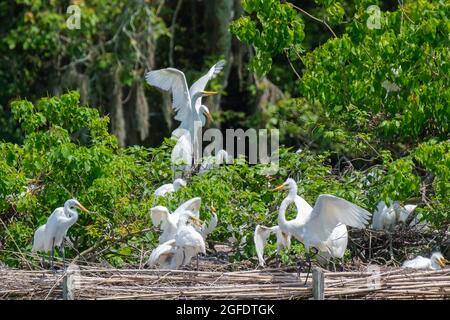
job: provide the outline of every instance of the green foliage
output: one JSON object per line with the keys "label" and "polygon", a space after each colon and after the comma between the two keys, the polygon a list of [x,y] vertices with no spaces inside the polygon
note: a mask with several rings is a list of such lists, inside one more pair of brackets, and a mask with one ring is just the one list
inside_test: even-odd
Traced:
{"label": "green foliage", "polygon": [[[16,142],[23,136],[15,130],[13,123],[3,120],[9,117],[7,106],[11,100],[23,97],[33,101],[51,92],[62,92],[69,88],[81,90],[84,99],[95,95],[95,101],[107,106],[114,83],[111,79],[118,68],[121,84],[126,87],[132,86],[137,80],[142,81],[142,69],[149,69],[147,53],[148,49],[158,38],[169,34],[164,22],[156,13],[156,5],[147,1],[124,1],[90,0],[76,2],[80,9],[80,28],[71,30],[66,23],[71,14],[66,12],[70,2],[64,1],[16,0],[0,5],[0,19],[4,22],[0,31],[0,86],[2,90],[0,97],[0,134],[12,136]],[[79,74],[89,81],[84,84],[93,92],[81,89]]]}
{"label": "green foliage", "polygon": [[[0,143],[0,188],[1,221],[7,228],[0,228],[0,237],[3,247],[0,257],[10,265],[29,263],[10,252],[30,252],[34,229],[45,222],[50,213],[70,198],[75,197],[92,212],[82,215],[68,233],[75,247],[68,250],[67,255],[72,257],[93,246],[103,249],[97,259],[104,259],[116,265],[127,263],[137,263],[139,257],[136,248],[143,246],[148,249],[155,245],[158,235],[152,227],[148,214],[150,207],[159,204],[174,210],[184,201],[197,196],[202,198],[201,218],[208,221],[214,206],[219,218],[219,225],[210,237],[214,240],[228,243],[231,239],[236,250],[234,258],[238,259],[254,257],[253,232],[256,224],[273,225],[277,223],[277,208],[285,194],[269,191],[290,175],[299,181],[299,192],[312,204],[320,193],[332,193],[369,208],[375,203],[375,197],[368,197],[361,187],[365,176],[351,174],[343,176],[333,174],[328,154],[316,155],[307,151],[300,154],[293,153],[284,147],[280,149],[280,172],[274,181],[262,173],[265,165],[249,165],[244,159],[237,159],[234,164],[220,167],[191,177],[188,182],[188,186],[166,197],[154,199],[153,192],[159,186],[172,180],[170,153],[175,143],[168,138],[160,147],[148,150],[141,147],[118,148],[116,138],[107,133],[108,118],[100,118],[96,109],[79,106],[79,95],[74,91],[60,97],[44,98],[33,104],[26,100],[14,101],[11,105],[13,115],[27,135],[21,145],[9,143]],[[300,248],[296,245],[293,250],[299,252]],[[290,217],[296,216],[291,212]]]}
{"label": "green foliage", "polygon": [[[405,1],[403,5],[391,11],[380,11],[380,27],[368,27],[375,12],[368,9],[372,5],[383,4],[371,1],[332,1],[316,0],[317,4],[324,7],[318,18],[335,25],[341,23],[345,15],[348,22],[339,26],[343,33],[300,57],[304,67],[299,85],[302,98],[281,100],[277,105],[269,106],[268,112],[256,115],[248,123],[254,126],[261,122],[270,128],[279,128],[281,140],[290,145],[299,145],[320,153],[329,152],[330,158],[335,159],[334,170],[341,171],[341,161],[345,156],[351,169],[360,169],[351,175],[350,180],[361,174],[366,175],[366,182],[360,186],[372,201],[383,199],[387,202],[395,200],[404,201],[421,199],[422,207],[417,210],[436,225],[448,224],[450,210],[448,145],[450,116],[449,43],[449,29],[450,3],[443,1]],[[240,40],[258,46],[253,30],[257,24],[255,19],[269,10],[276,11],[273,16],[281,13],[280,8],[261,1],[234,23],[240,28],[231,29]],[[267,56],[263,69],[266,74],[271,66],[269,61],[281,52],[261,48]],[[291,46],[301,45],[301,41],[290,43]],[[278,40],[274,38],[268,38],[274,45]],[[283,25],[286,33],[290,27]]]}
{"label": "green foliage", "polygon": [[246,13],[250,15],[241,17],[232,23],[229,30],[236,35],[238,39],[247,43],[254,45],[256,52],[249,64],[250,69],[259,74],[265,74],[270,70],[272,63],[272,56],[283,52],[298,53],[301,51],[301,43],[304,38],[304,22],[290,4],[283,4],[276,0],[243,0],[242,5]]}

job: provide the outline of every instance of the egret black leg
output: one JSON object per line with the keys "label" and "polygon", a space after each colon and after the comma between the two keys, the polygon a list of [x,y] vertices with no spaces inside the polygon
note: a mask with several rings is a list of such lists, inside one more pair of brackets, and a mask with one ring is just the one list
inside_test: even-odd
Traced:
{"label": "egret black leg", "polygon": [[197,257],[196,266],[197,272],[199,269],[199,255],[197,252]]}
{"label": "egret black leg", "polygon": [[65,260],[65,253],[64,244],[64,240],[63,240],[61,245],[60,248],[60,252],[62,253],[63,263],[63,269],[67,268],[66,267]]}
{"label": "egret black leg", "polygon": [[51,259],[51,261],[50,266],[53,271],[54,269],[54,254],[55,248],[54,241],[55,243],[55,238],[53,238],[52,241]]}
{"label": "egret black leg", "polygon": [[297,277],[300,278],[301,272],[303,268],[304,263],[303,263],[301,258],[299,258],[298,261],[297,266],[298,264],[297,273]]}
{"label": "egret black leg", "polygon": [[309,251],[306,255],[306,257],[308,265],[308,269],[304,285],[306,285],[309,277],[309,274],[311,270],[311,257],[309,253]]}
{"label": "egret black leg", "polygon": [[280,262],[280,256],[277,252],[276,257],[276,268],[280,268],[281,263]]}

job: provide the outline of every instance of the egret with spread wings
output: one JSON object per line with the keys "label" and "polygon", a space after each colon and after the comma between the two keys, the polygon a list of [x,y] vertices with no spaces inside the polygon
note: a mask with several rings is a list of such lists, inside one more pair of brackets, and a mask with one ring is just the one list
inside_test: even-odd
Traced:
{"label": "egret with spread wings", "polygon": [[346,225],[358,228],[365,228],[371,215],[368,211],[348,201],[332,195],[323,194],[319,196],[314,207],[309,211],[305,210],[305,214],[298,214],[296,218],[292,220],[286,220],[286,211],[288,206],[297,200],[297,186],[295,180],[288,178],[286,182],[274,189],[273,191],[284,190],[289,190],[288,196],[282,201],[279,209],[278,218],[278,225],[282,231],[291,235],[304,244],[307,251],[311,248],[315,248],[320,252],[326,253],[331,256],[343,255],[347,244],[347,234]]}
{"label": "egret with spread wings", "polygon": [[208,72],[199,79],[189,88],[185,76],[183,72],[174,68],[167,68],[148,72],[145,76],[146,81],[151,85],[166,91],[171,91],[173,97],[172,106],[176,114],[174,119],[181,122],[178,129],[183,129],[189,132],[192,139],[196,138],[198,134],[195,129],[195,123],[200,124],[200,128],[205,125],[206,118],[212,119],[208,108],[202,104],[202,97],[216,94],[216,92],[204,91],[209,80],[215,77],[224,67],[225,61],[221,60],[214,65]]}
{"label": "egret with spread wings", "polygon": [[[162,233],[159,238],[159,243],[162,244],[175,238],[178,230],[179,220],[182,214],[187,211],[190,212],[198,219],[200,215],[199,212],[201,204],[201,197],[195,197],[183,203],[172,213],[164,206],[157,206],[150,209],[150,213],[153,225],[161,227]],[[214,230],[217,225],[218,219],[214,208],[213,210],[211,219],[208,223],[204,222],[202,226],[195,225],[195,229],[202,237],[204,239]]]}
{"label": "egret with spread wings", "polygon": [[201,221],[190,211],[182,211],[179,216],[176,227],[176,231],[174,238],[163,243],[153,250],[148,262],[149,266],[153,266],[158,265],[162,268],[167,269],[177,269],[181,266],[188,265],[193,257],[197,255],[197,270],[198,268],[198,253],[205,253],[205,243],[202,237],[189,222],[200,226]]}

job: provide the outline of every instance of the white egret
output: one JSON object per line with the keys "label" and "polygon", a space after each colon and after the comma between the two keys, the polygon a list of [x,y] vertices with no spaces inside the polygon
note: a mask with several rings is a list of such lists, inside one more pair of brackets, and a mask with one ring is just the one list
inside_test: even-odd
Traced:
{"label": "white egret", "polygon": [[184,187],[187,185],[186,181],[180,178],[176,179],[175,179],[173,183],[164,184],[155,190],[154,195],[155,197],[164,196],[169,193],[175,192],[176,191],[182,187]]}
{"label": "white egret", "polygon": [[[334,250],[331,246],[344,244],[347,245],[347,232],[339,225],[346,225],[358,228],[364,228],[367,224],[371,214],[366,210],[344,199],[331,195],[324,194],[319,196],[315,205],[309,213],[302,214],[298,214],[295,220],[287,220],[285,214],[287,207],[292,203],[296,201],[297,194],[297,186],[295,181],[289,178],[283,184],[272,190],[274,191],[289,189],[288,195],[282,202],[279,209],[278,218],[278,225],[283,232],[291,234],[303,244],[308,252],[310,248],[315,248],[320,252],[326,252],[331,255],[345,252],[341,248]],[[342,228],[342,231],[336,232],[337,239],[333,239],[332,235],[336,227]],[[343,232],[342,236],[340,232]]]}
{"label": "white egret", "polygon": [[201,234],[191,225],[186,223],[188,218],[196,224],[200,225],[202,221],[195,216],[188,212],[188,214],[182,214],[179,220],[179,224],[175,238],[176,243],[177,247],[182,248],[184,256],[182,265],[186,265],[190,263],[191,259],[195,256],[197,256],[197,270],[198,268],[198,254],[201,253],[206,254],[206,249],[205,242]]}
{"label": "white egret", "polygon": [[397,222],[397,216],[396,211],[393,205],[387,207],[384,201],[380,201],[377,205],[375,212],[373,213],[372,224],[372,228],[375,230],[392,230]]}
{"label": "white egret", "polygon": [[[398,207],[396,213],[397,211],[397,218],[398,222],[404,223],[405,225],[409,218],[409,217],[415,210],[418,206],[416,205],[410,204],[406,204],[406,205]],[[411,228],[418,230],[422,230],[423,231],[427,229],[429,225],[427,221],[423,221],[423,217],[420,213],[415,215],[414,216],[408,226]]]}
{"label": "white egret", "polygon": [[204,158],[200,167],[199,172],[199,173],[203,173],[213,168],[216,168],[221,165],[225,163],[230,161],[231,159],[230,155],[228,154],[226,150],[220,149],[215,156],[211,156]]}
{"label": "white egret", "polygon": [[199,211],[201,203],[201,198],[195,197],[185,202],[181,205],[171,214],[165,206],[157,206],[150,209],[150,213],[153,225],[161,227],[162,233],[159,238],[160,244],[168,241],[174,239],[176,234],[177,230],[178,221],[180,216],[184,211],[188,211],[192,212],[197,218],[199,215]]}
{"label": "white egret", "polygon": [[65,268],[64,239],[66,236],[68,230],[78,219],[78,215],[77,208],[88,213],[88,210],[75,199],[70,199],[65,202],[64,207],[60,207],[54,210],[47,220],[46,224],[39,227],[35,232],[32,251],[34,252],[38,251],[51,252],[51,267],[53,270],[54,254],[54,250],[55,246],[59,246],[60,252],[63,256],[63,263]]}
{"label": "white egret", "polygon": [[[397,223],[406,223],[409,217],[414,211],[417,207],[417,205],[408,204],[403,206],[397,201],[394,201],[388,208],[384,202],[385,201],[381,201],[377,204],[377,208],[373,214],[372,225],[373,230],[392,230]],[[412,220],[409,225],[409,227],[416,228],[422,228],[426,227],[426,223],[421,223],[421,215],[416,215]]]}
{"label": "white egret", "polygon": [[[348,242],[348,232],[345,224],[338,223],[329,236],[326,241],[324,241],[320,247],[315,247],[318,251],[317,259],[320,263],[324,263],[333,258],[343,258]],[[297,183],[292,179],[288,179],[286,187],[289,191],[288,198],[291,200],[288,205],[294,201],[297,211],[297,215],[295,219],[301,223],[308,220],[313,209],[308,202],[298,195],[297,194]],[[278,226],[270,228],[273,232],[277,232],[277,244],[281,244],[281,247],[276,249],[278,253],[284,247],[288,249],[290,247],[282,243],[290,243],[290,239],[291,235],[285,231],[281,231]],[[266,227],[260,226],[259,234],[257,237],[257,230],[255,230],[255,245],[258,240],[261,249],[261,242],[263,245],[261,250],[257,248],[257,253],[261,265],[264,265],[259,257],[262,256],[263,249],[265,245],[265,239],[263,242],[262,240],[264,236],[270,236],[264,228],[268,228]],[[289,206],[285,206],[283,215]],[[288,236],[289,242],[283,240]],[[284,233],[287,236],[283,236]],[[262,254],[258,254],[259,251]]]}
{"label": "white egret", "polygon": [[[163,268],[177,269],[181,266],[184,266],[190,263],[191,259],[199,253],[206,253],[205,243],[202,237],[188,222],[192,222],[198,226],[201,222],[191,211],[183,211],[180,215],[177,224],[177,230],[174,238],[163,243],[153,250],[148,263],[151,266],[158,264]],[[197,270],[198,268],[198,259],[197,261]]]}
{"label": "white egret", "polygon": [[325,242],[324,245],[325,248],[328,248],[328,250],[323,250],[319,249],[318,248],[319,252],[317,256],[318,263],[324,263],[328,262],[332,258],[343,258],[346,249],[348,244],[348,233],[346,225],[340,222],[333,230],[331,234]]}
{"label": "white egret", "polygon": [[176,114],[175,119],[181,122],[178,128],[186,130],[190,133],[191,138],[195,139],[198,133],[194,131],[195,122],[200,123],[201,127],[205,125],[207,116],[211,121],[211,116],[208,108],[201,104],[201,97],[216,94],[216,92],[212,92],[204,91],[209,80],[215,77],[224,67],[225,61],[222,60],[217,63],[203,76],[196,81],[189,89],[183,72],[174,68],[167,68],[148,72],[145,76],[146,81],[151,85],[159,88],[163,90],[172,92],[173,100],[172,106]]}
{"label": "white egret", "polygon": [[[409,217],[411,213],[413,213],[418,206],[417,205],[407,204],[403,206],[399,206],[397,212],[397,218],[398,222],[406,223],[406,222]],[[418,222],[420,221],[415,221],[417,220],[415,219],[419,217],[417,215],[413,221],[411,222]]]}
{"label": "white egret", "polygon": [[173,239],[159,245],[153,250],[147,263],[151,267],[158,265],[163,269],[178,269],[181,265],[183,261],[183,252],[176,247],[176,241],[177,240]]}
{"label": "white egret", "polygon": [[[161,244],[175,238],[178,229],[178,225],[181,214],[186,211],[190,212],[199,220],[199,211],[201,204],[201,197],[195,197],[185,202],[181,205],[172,213],[164,206],[157,206],[150,209],[150,213],[153,225],[161,227],[162,233],[159,238],[159,243]],[[197,232],[206,240],[207,235],[213,231],[217,225],[217,215],[213,211],[211,220],[207,223],[206,222],[200,226],[196,226]]]}
{"label": "white egret", "polygon": [[404,268],[420,269],[427,270],[440,270],[441,268],[445,268],[445,264],[450,262],[444,258],[444,256],[439,252],[434,252],[429,259],[421,256],[417,256],[415,259],[405,261],[402,266]]}
{"label": "white egret", "polygon": [[189,132],[187,132],[180,136],[171,152],[171,158],[172,170],[174,174],[174,177],[176,177],[179,170],[182,174],[190,171],[192,167],[193,158],[194,152]]}
{"label": "white egret", "polygon": [[259,265],[263,267],[265,266],[265,262],[263,254],[265,245],[270,234],[275,233],[277,240],[277,258],[282,250],[290,248],[291,241],[291,237],[289,233],[284,233],[278,226],[268,227],[260,225],[257,225],[255,229],[254,235],[254,239],[255,247],[259,263]]}

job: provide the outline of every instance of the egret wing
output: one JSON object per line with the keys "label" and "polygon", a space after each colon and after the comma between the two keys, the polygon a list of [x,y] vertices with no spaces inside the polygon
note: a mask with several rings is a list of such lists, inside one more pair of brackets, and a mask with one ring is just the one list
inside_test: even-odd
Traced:
{"label": "egret wing", "polygon": [[280,228],[277,226],[271,227],[267,227],[259,225],[257,225],[255,229],[254,236],[254,240],[256,252],[258,257],[260,267],[261,266],[265,266],[265,263],[263,255],[264,255],[264,248],[267,242],[267,240],[271,233],[276,232]]}
{"label": "egret wing", "polygon": [[308,217],[312,211],[313,209],[309,203],[304,199],[301,197],[297,195],[296,196],[294,199],[294,202],[297,210],[297,214],[296,219],[304,219]]}
{"label": "egret wing", "polygon": [[291,240],[291,235],[288,233],[284,232],[277,226],[273,227],[272,227],[276,233],[277,239],[277,249],[279,253],[284,248],[288,249],[290,248]]}
{"label": "egret wing", "polygon": [[157,264],[163,265],[167,265],[169,264],[168,260],[174,255],[174,251],[175,245],[176,244],[175,240],[170,240],[160,245],[153,250],[147,263],[150,267],[154,266]]}
{"label": "egret wing", "polygon": [[46,235],[45,230],[46,225],[45,224],[41,226],[35,231],[33,242],[32,251],[32,252],[43,251],[45,251],[45,239]]}
{"label": "egret wing", "polygon": [[[202,91],[204,91],[209,80],[215,77],[223,68],[225,64],[225,60],[221,60],[218,62],[213,66],[212,66],[208,72],[200,78],[190,87],[189,91],[191,98],[196,93]],[[197,110],[201,105],[201,98],[202,97],[198,98],[196,102],[195,107]]]}
{"label": "egret wing", "polygon": [[329,250],[331,257],[336,258],[342,258],[344,255],[347,247],[348,241],[348,232],[345,224],[339,223],[333,230],[326,244]]}
{"label": "egret wing", "polygon": [[199,197],[195,197],[180,205],[173,213],[173,215],[178,216],[184,211],[191,211],[198,219],[199,215],[199,212],[201,204],[201,198]]}
{"label": "egret wing", "polygon": [[162,206],[157,206],[150,209],[150,213],[153,225],[157,226],[161,225],[161,227],[164,231],[166,225],[167,225],[169,218],[169,214],[170,214],[166,208]]}
{"label": "egret wing", "polygon": [[148,72],[145,76],[145,80],[151,85],[166,91],[171,91],[173,98],[172,104],[173,108],[176,113],[175,120],[181,121],[186,118],[191,111],[191,102],[188,87],[184,73],[177,69],[173,68],[166,68],[164,69],[156,70]]}
{"label": "egret wing", "polygon": [[207,224],[205,222],[202,226],[200,233],[202,235],[203,239],[206,239],[209,234],[215,229],[218,223],[218,219],[217,214],[213,213],[211,219]]}
{"label": "egret wing", "polygon": [[386,205],[384,201],[380,201],[377,205],[377,207],[373,215],[372,220],[372,228],[375,230],[379,230],[383,229],[382,220],[382,216],[387,209]]}
{"label": "egret wing", "polygon": [[331,195],[325,195],[327,194],[319,196],[308,220],[305,224],[305,229],[310,233],[310,237],[314,238],[317,241],[323,242],[327,240],[335,227],[340,223],[357,228],[364,228],[367,224],[371,214],[366,210],[344,199]]}

